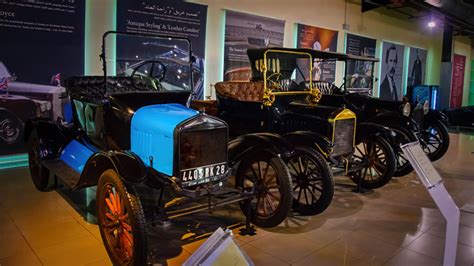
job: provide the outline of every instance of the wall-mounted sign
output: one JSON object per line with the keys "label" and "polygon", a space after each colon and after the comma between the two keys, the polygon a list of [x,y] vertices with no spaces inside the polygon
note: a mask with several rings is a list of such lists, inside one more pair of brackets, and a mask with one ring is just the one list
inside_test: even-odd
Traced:
{"label": "wall-mounted sign", "polygon": [[410,47],[409,65],[408,74],[407,86],[421,85],[425,84],[426,62],[427,54],[427,50],[422,49],[418,48]]}
{"label": "wall-mounted sign", "polygon": [[[307,48],[316,50],[327,51],[337,51],[337,43],[338,31],[306,25],[298,24],[297,39],[298,40],[297,45],[298,48]],[[319,80],[326,81],[332,83],[335,81],[335,77],[336,65],[335,61],[327,62],[322,62],[316,59],[313,64],[313,80]]]}
{"label": "wall-mounted sign", "polygon": [[[348,90],[350,90],[372,94],[373,74],[373,63],[371,62],[355,60],[351,60],[347,62],[347,70],[345,83]],[[351,34],[346,34],[346,53],[348,54],[367,57],[375,57],[376,51],[376,39],[369,38],[357,35]]]}
{"label": "wall-mounted sign", "polygon": [[465,65],[466,61],[466,56],[460,55],[455,53],[453,57],[452,76],[451,87],[450,108],[461,107],[462,105],[463,92],[464,80]]}
{"label": "wall-mounted sign", "polygon": [[[196,58],[196,62],[194,65],[194,89],[197,94],[197,98],[202,99],[203,94],[204,67],[207,6],[183,1],[163,0],[158,1],[154,0],[143,0],[139,1],[121,0],[117,0],[117,30],[133,33],[151,34],[168,36],[183,37],[187,38],[191,41],[193,54]],[[144,49],[145,45],[138,45],[133,49],[129,46],[130,42],[130,38],[117,38],[117,58],[130,58],[128,63],[132,65],[138,63],[140,59],[148,57],[149,50]],[[156,56],[160,45],[165,53],[159,56],[168,57],[179,56],[182,61],[188,61],[187,57],[190,50],[182,40],[175,43],[165,42],[167,43],[154,44],[153,52]],[[163,46],[169,47],[170,44],[176,48],[171,52]]]}
{"label": "wall-mounted sign", "polygon": [[381,75],[380,78],[379,97],[383,99],[396,100],[401,100],[403,96],[402,81],[403,76],[404,50],[405,46],[403,45],[393,43],[384,41],[382,45]]}
{"label": "wall-mounted sign", "polygon": [[85,0],[77,0],[61,1],[53,0],[31,1],[4,0],[0,2],[0,34],[1,38],[0,61],[0,91],[0,155],[25,152],[22,138],[24,122],[28,119],[39,116],[55,120],[64,116],[63,107],[66,101],[58,96],[65,90],[61,85],[61,79],[75,75],[82,75],[84,71],[84,34]]}
{"label": "wall-mounted sign", "polygon": [[251,77],[251,69],[247,54],[247,49],[252,48],[277,47],[282,47],[284,38],[284,29],[285,21],[233,11],[226,10],[225,42],[224,53],[224,80],[237,80],[248,81]]}

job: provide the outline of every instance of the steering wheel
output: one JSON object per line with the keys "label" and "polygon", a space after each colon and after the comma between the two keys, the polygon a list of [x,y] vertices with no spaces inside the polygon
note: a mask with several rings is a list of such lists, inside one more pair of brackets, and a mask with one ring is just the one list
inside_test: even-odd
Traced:
{"label": "steering wheel", "polygon": [[[140,91],[145,91],[148,84],[157,91],[162,91],[163,89],[161,82],[165,77],[166,73],[166,66],[162,62],[155,60],[146,60],[134,68],[131,74],[131,80],[132,86],[136,89]],[[149,73],[141,73],[138,71],[146,65],[151,65]],[[154,72],[156,65],[161,66],[160,76],[156,77],[154,76]],[[145,88],[137,84],[137,80],[141,81],[145,84]]]}
{"label": "steering wheel", "polygon": [[276,73],[273,73],[267,77],[267,80],[272,90],[276,90],[279,91],[281,87],[280,81],[282,78],[282,74],[278,72],[274,72]]}

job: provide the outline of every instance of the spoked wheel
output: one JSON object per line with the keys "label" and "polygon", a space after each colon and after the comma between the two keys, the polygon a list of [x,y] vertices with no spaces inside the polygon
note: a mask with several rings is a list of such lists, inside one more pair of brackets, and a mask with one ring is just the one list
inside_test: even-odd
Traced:
{"label": "spoked wheel", "polygon": [[41,141],[36,131],[34,129],[29,136],[28,141],[28,155],[30,174],[33,182],[37,190],[45,192],[48,191],[50,171],[46,167],[41,164]]}
{"label": "spoked wheel", "polygon": [[449,145],[450,140],[448,131],[445,125],[438,121],[428,121],[427,125],[425,125],[422,134],[421,138],[420,143],[423,149],[431,161],[435,161],[439,159],[447,152]]}
{"label": "spoked wheel", "polygon": [[23,133],[23,124],[21,120],[15,115],[6,110],[0,110],[0,141],[7,145],[15,145],[19,143]]}
{"label": "spoked wheel", "polygon": [[97,206],[99,227],[103,242],[110,258],[114,265],[145,265],[147,260],[147,249],[145,219],[141,204],[137,197],[129,193],[116,172],[112,170],[106,170],[99,179],[97,187]]}
{"label": "spoked wheel", "polygon": [[395,153],[395,157],[397,165],[394,174],[395,177],[400,177],[409,174],[413,169],[413,168],[408,160],[405,156],[400,146],[400,145],[405,144],[411,142],[417,141],[417,137],[411,132],[407,132],[403,129],[399,128],[393,128],[398,131],[397,137],[393,146],[392,147]]}
{"label": "spoked wheel", "polygon": [[292,204],[291,187],[291,177],[283,161],[277,156],[267,152],[262,151],[250,154],[241,161],[237,170],[235,183],[236,187],[242,191],[249,193],[254,192],[255,196],[252,200],[240,203],[242,211],[246,214],[250,203],[251,222],[256,225],[261,227],[268,228],[276,226],[285,220]]}
{"label": "spoked wheel", "polygon": [[292,206],[293,210],[303,215],[313,215],[321,213],[328,207],[332,200],[334,193],[334,180],[330,169],[324,157],[314,149],[306,147],[296,147],[293,156],[287,160],[287,166],[291,175],[293,186],[293,202]]}
{"label": "spoked wheel", "polygon": [[351,173],[351,178],[354,183],[358,184],[361,178],[361,185],[363,188],[370,189],[380,188],[389,182],[393,176],[396,166],[395,156],[393,150],[386,140],[379,136],[372,136],[374,137],[369,137],[356,147],[356,149],[353,155],[354,158],[354,162],[365,166],[361,170]]}

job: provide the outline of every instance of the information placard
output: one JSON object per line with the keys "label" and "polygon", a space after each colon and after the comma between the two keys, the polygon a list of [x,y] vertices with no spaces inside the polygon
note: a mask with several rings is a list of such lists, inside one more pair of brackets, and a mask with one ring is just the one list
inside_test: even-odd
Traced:
{"label": "information placard", "polygon": [[403,145],[402,144],[402,149],[406,156],[409,161],[419,175],[420,178],[423,183],[428,189],[442,183],[442,179],[423,150],[418,142],[413,142]]}

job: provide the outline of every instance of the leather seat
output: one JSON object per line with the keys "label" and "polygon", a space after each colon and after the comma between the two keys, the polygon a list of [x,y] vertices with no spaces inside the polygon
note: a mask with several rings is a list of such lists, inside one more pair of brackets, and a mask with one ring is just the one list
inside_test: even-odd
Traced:
{"label": "leather seat", "polygon": [[240,101],[255,102],[263,102],[263,98],[264,86],[263,81],[240,82],[230,81],[226,81],[222,82],[215,83],[216,94],[219,96],[225,97]]}

